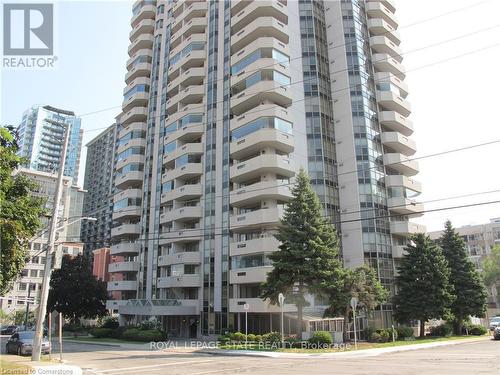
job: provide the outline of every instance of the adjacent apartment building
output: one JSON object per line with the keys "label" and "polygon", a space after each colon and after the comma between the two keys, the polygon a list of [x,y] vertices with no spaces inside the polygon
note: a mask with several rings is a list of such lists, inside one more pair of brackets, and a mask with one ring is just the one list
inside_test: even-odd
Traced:
{"label": "adjacent apartment building", "polygon": [[[30,310],[34,310],[37,306],[42,286],[42,282],[45,260],[45,250],[48,240],[48,234],[49,218],[44,216],[42,220],[42,226],[39,233],[30,241],[29,258],[20,276],[15,282],[11,291],[1,301],[1,310],[9,313],[19,309],[26,309],[26,302],[30,301]],[[83,243],[79,242],[80,234],[80,222],[73,222],[82,215],[84,191],[81,187],[74,185],[70,177],[64,177],[63,184],[63,190],[60,208],[60,229],[57,233],[56,242],[60,248],[58,254],[75,256],[83,252]],[[36,182],[39,187],[31,194],[47,199],[46,206],[48,212],[52,212],[54,201],[54,193],[57,182],[57,174],[27,169],[20,169],[17,173],[22,173]]]}
{"label": "adjacent apartment building", "polygon": [[[466,245],[469,256],[471,260],[480,272],[482,269],[482,262],[491,252],[492,247],[496,246],[500,246],[500,218],[492,218],[489,223],[474,225],[469,225],[457,228],[455,229],[462,237]],[[490,297],[488,303],[490,316],[500,313],[500,302],[494,296],[498,295],[493,289],[490,293]],[[442,231],[429,232],[429,236],[434,240],[438,240],[442,235]]]}
{"label": "adjacent apartment building", "polygon": [[92,256],[93,250],[105,247],[109,247],[111,232],[114,185],[113,187],[115,157],[116,137],[116,124],[113,124],[98,135],[86,145],[87,151],[84,180],[84,189],[88,192],[85,196],[83,211],[83,216],[93,217],[97,219],[96,221],[82,221],[81,235],[82,241],[85,245],[85,254]]}
{"label": "adjacent apartment building", "polygon": [[[136,1],[133,6],[122,112],[117,118],[117,154],[111,254],[123,256],[123,280],[108,283],[109,291],[123,291],[118,311],[124,322],[156,316],[172,335],[189,336],[217,334],[228,328],[242,329],[242,318],[247,311],[249,332],[268,332],[279,327],[279,308],[259,299],[260,287],[272,265],[267,256],[279,247],[274,235],[299,167],[307,170],[325,211],[341,236],[343,261],[348,268],[371,263],[385,286],[393,291],[395,265],[410,234],[426,230],[410,220],[422,214],[423,207],[416,199],[422,190],[419,182],[413,179],[419,170],[418,163],[411,159],[416,151],[410,114],[394,1],[349,0],[335,1],[308,0],[224,1]],[[391,325],[391,305],[382,305],[372,318],[375,326]],[[311,296],[308,317],[322,316],[323,302]],[[294,305],[285,305],[288,320],[294,318]],[[311,322],[304,320],[304,331]]]}
{"label": "adjacent apartment building", "polygon": [[77,184],[78,179],[83,130],[81,128],[81,119],[75,116],[74,112],[56,108],[48,105],[42,106],[33,106],[24,112],[21,122],[18,127],[19,145],[19,154],[28,159],[30,169],[52,173],[58,170],[64,138],[64,127],[55,123],[63,123],[70,126],[70,138],[68,150],[65,163],[64,175],[72,178],[74,184]]}

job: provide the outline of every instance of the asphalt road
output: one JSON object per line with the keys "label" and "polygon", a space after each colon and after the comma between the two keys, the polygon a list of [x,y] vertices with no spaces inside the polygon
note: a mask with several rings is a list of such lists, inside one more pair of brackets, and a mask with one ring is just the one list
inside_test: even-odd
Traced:
{"label": "asphalt road", "polygon": [[[500,341],[485,340],[483,341],[386,354],[373,357],[327,358],[311,358],[292,359],[239,356],[234,357],[195,353],[185,353],[168,350],[158,351],[133,350],[116,347],[75,343],[64,343],[64,358],[68,364],[76,365],[84,369],[84,374],[102,375],[135,374],[169,375],[186,374],[194,375],[213,374],[233,374],[237,373],[252,374],[298,374],[401,375],[500,375]],[[5,355],[5,360],[18,360],[17,356]],[[5,339],[2,338],[1,347],[4,354]]]}

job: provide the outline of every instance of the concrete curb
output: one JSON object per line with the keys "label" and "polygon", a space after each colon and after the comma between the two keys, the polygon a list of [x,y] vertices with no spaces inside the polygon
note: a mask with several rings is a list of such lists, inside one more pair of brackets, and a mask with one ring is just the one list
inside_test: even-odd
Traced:
{"label": "concrete curb", "polygon": [[[81,344],[93,345],[100,346],[118,347],[122,347],[123,344],[117,343],[102,342],[92,341],[84,341],[69,339],[63,339],[63,343],[65,342]],[[127,344],[130,345],[134,345],[132,344]]]}
{"label": "concrete curb", "polygon": [[332,353],[296,353],[255,351],[233,350],[216,349],[208,350],[201,350],[196,352],[199,353],[209,354],[219,356],[245,356],[260,357],[277,358],[300,359],[312,358],[316,359],[321,358],[344,358],[367,357],[376,356],[384,354],[423,349],[445,346],[472,343],[489,340],[491,340],[491,337],[481,337],[481,338],[446,341],[410,345],[406,345],[382,348],[366,349],[355,351],[343,351]]}

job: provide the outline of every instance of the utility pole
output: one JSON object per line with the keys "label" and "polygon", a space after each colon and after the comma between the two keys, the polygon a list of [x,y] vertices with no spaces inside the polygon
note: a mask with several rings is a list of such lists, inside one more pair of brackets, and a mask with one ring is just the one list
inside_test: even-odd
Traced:
{"label": "utility pole", "polygon": [[28,293],[26,306],[25,319],[24,323],[25,327],[25,330],[28,330],[28,324],[29,312],[30,300],[31,290],[31,286],[30,282],[27,283],[28,289]]}
{"label": "utility pole", "polygon": [[41,347],[42,343],[44,322],[46,313],[52,267],[52,253],[55,252],[55,244],[57,229],[58,217],[60,202],[62,196],[64,168],[70,134],[70,126],[71,125],[46,119],[46,121],[54,125],[58,125],[64,127],[64,141],[59,165],[58,178],[54,198],[54,202],[48,240],[48,245],[46,251],[46,257],[41,294],[36,323],[36,325],[31,361],[39,361],[41,356]]}

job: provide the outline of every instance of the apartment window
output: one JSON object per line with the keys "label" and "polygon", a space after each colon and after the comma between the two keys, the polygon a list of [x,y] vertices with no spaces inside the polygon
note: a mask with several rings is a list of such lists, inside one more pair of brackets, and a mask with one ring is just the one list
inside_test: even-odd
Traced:
{"label": "apartment window", "polygon": [[176,141],[174,141],[169,143],[164,146],[164,154],[167,154],[174,151],[177,147]]}
{"label": "apartment window", "polygon": [[35,251],[39,251],[41,248],[41,244],[39,243],[34,243],[32,249]]}
{"label": "apartment window", "polygon": [[30,277],[37,277],[38,275],[38,270],[30,270]]}
{"label": "apartment window", "polygon": [[27,284],[25,283],[19,283],[18,286],[18,290],[21,291],[26,291],[27,289]]}
{"label": "apartment window", "polygon": [[185,264],[184,267],[184,274],[197,274],[197,266],[192,264]]}
{"label": "apartment window", "polygon": [[201,161],[201,155],[187,155],[187,154],[181,156],[175,160],[175,167],[178,168],[183,166],[189,163],[200,163]]}
{"label": "apartment window", "polygon": [[117,155],[117,161],[123,160],[130,156],[135,155],[142,154],[144,153],[144,149],[143,147],[133,146],[134,147],[130,147],[124,151]]}
{"label": "apartment window", "polygon": [[236,256],[232,258],[232,269],[249,268],[267,266],[271,265],[271,261],[268,258],[266,254],[251,254],[253,255],[248,255]]}
{"label": "apartment window", "polygon": [[130,97],[136,93],[141,92],[149,92],[150,86],[145,84],[139,84],[128,90],[124,95],[124,101],[128,100]]}
{"label": "apartment window", "polygon": [[28,275],[28,269],[23,269],[21,272],[21,276],[23,277],[27,277]]}
{"label": "apartment window", "polygon": [[172,180],[167,182],[162,185],[162,192],[164,193],[170,191],[174,189],[174,181]]}
{"label": "apartment window", "polygon": [[144,138],[145,134],[145,132],[140,130],[133,130],[121,138],[120,139],[117,144],[120,146],[125,144],[128,142],[133,139],[140,138]]}
{"label": "apartment window", "polygon": [[288,134],[292,134],[292,130],[293,126],[290,122],[283,120],[279,118],[271,117],[263,117],[240,127],[231,132],[231,140],[236,140],[244,137],[252,133],[264,128],[272,128],[277,129],[284,132]]}

